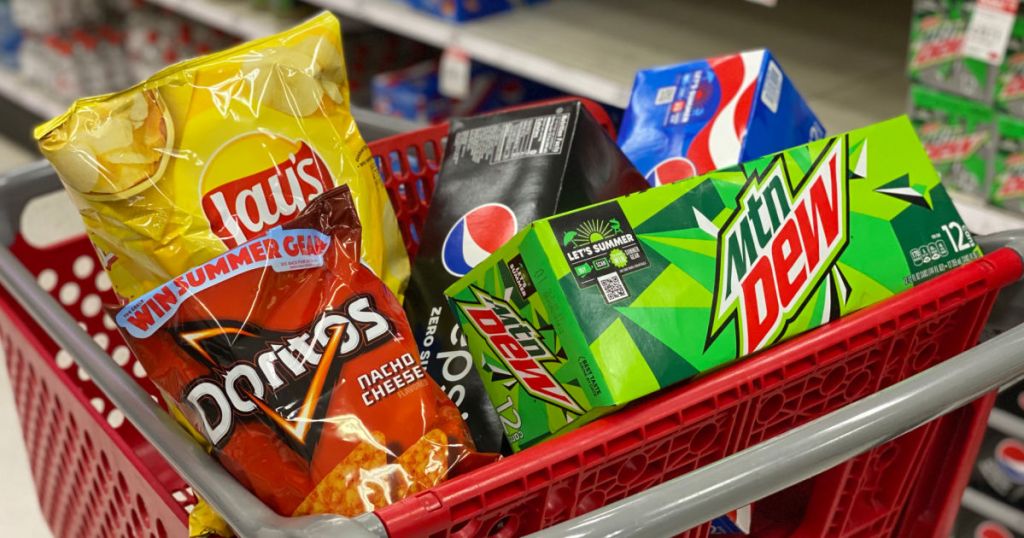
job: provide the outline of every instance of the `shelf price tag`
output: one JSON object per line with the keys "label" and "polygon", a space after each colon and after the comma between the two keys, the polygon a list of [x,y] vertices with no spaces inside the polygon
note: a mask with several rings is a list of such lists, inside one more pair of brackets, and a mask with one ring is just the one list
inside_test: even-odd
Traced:
{"label": "shelf price tag", "polygon": [[471,76],[471,61],[467,53],[458,47],[447,47],[440,58],[439,69],[439,90],[441,94],[447,97],[460,100],[468,97],[470,92]]}
{"label": "shelf price tag", "polygon": [[979,0],[975,5],[975,9],[968,26],[961,50],[964,56],[974,58],[993,65],[1002,64],[1015,20],[1018,7],[1018,0]]}

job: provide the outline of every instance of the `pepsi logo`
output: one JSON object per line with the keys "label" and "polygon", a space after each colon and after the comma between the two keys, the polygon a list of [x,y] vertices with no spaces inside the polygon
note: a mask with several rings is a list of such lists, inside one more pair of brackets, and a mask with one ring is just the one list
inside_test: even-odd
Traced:
{"label": "pepsi logo", "polygon": [[693,162],[684,157],[672,157],[663,161],[656,165],[647,173],[646,178],[649,184],[653,186],[663,185],[675,182],[695,176],[697,173],[696,167]]}
{"label": "pepsi logo", "polygon": [[991,521],[984,521],[975,528],[974,534],[974,538],[1014,538],[1014,535],[1004,526],[998,523]]}
{"label": "pepsi logo", "polygon": [[446,271],[457,277],[463,276],[514,236],[518,229],[517,219],[511,208],[499,203],[489,203],[474,208],[461,217],[452,227],[446,236],[442,246],[442,262]]}
{"label": "pepsi logo", "polygon": [[995,458],[998,465],[1003,472],[1014,482],[1019,484],[1024,482],[1024,443],[1015,439],[1008,438],[1001,441],[997,444],[995,451]]}

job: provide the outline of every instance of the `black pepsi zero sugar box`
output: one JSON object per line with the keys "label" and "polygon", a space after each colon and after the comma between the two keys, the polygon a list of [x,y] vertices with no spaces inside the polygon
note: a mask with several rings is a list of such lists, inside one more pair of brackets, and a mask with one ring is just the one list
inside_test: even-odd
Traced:
{"label": "black pepsi zero sugar box", "polygon": [[470,426],[478,451],[510,452],[504,440],[503,427],[479,379],[459,326],[446,304],[443,291],[533,220],[645,189],[648,184],[605,131],[580,102],[563,102],[490,115],[452,120],[448,142],[406,296],[405,307],[420,347],[422,361],[430,374],[459,407]]}

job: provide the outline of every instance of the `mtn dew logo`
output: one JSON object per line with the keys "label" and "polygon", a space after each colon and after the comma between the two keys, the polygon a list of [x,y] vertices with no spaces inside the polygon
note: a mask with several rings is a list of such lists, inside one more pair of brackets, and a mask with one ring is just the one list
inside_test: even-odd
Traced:
{"label": "mtn dew logo", "polygon": [[922,142],[931,161],[937,165],[944,163],[962,161],[974,154],[988,139],[988,133],[983,130],[976,132],[965,132],[964,126],[956,125],[947,125],[935,122],[927,124],[921,127],[920,132]]}
{"label": "mtn dew logo", "polygon": [[848,241],[848,189],[845,136],[830,140],[802,180],[793,185],[781,155],[776,157],[762,174],[751,177],[737,197],[738,206],[719,234],[713,313],[708,342],[717,337],[729,322],[735,320],[740,354],[752,353],[772,343],[785,329],[787,323],[798,315],[811,295],[826,276]]}
{"label": "mtn dew logo", "polygon": [[924,67],[951,60],[960,56],[965,34],[965,24],[961,21],[950,21],[937,16],[926,18],[920,26],[921,34],[916,40],[916,46],[911,61],[911,67],[915,69]]}
{"label": "mtn dew logo", "polygon": [[1007,169],[997,177],[996,184],[998,185],[997,198],[1002,200],[1019,198],[1024,197],[1024,155],[1015,154],[1005,158],[1004,165]]}
{"label": "mtn dew logo", "polygon": [[539,332],[507,302],[493,296],[475,287],[471,287],[477,302],[455,301],[459,308],[489,347],[529,395],[579,415],[583,413],[583,409],[544,366],[545,362],[561,362],[545,345]]}

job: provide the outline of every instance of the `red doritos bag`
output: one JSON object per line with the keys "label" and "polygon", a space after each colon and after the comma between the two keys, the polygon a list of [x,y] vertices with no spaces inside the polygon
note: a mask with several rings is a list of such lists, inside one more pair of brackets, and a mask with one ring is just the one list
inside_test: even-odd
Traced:
{"label": "red doritos bag", "polygon": [[116,313],[117,324],[153,381],[183,410],[190,423],[213,445],[213,453],[232,474],[275,510],[284,515],[331,513],[352,516],[381,507],[440,482],[455,463],[473,450],[467,431],[455,406],[423,372],[405,315],[395,297],[359,257],[361,228],[348,186],[341,186],[317,198],[294,220],[189,271],[137,299]]}

